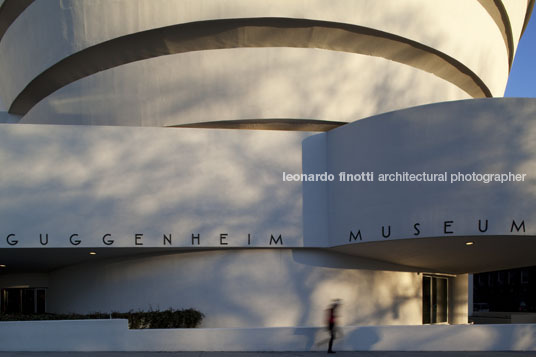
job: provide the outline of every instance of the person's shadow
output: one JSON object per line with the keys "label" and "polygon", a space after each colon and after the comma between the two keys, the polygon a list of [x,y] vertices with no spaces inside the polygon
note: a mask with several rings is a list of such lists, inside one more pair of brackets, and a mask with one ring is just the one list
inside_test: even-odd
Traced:
{"label": "person's shadow", "polygon": [[351,350],[370,351],[380,340],[379,336],[373,327],[355,327],[341,340],[339,344],[341,349],[343,348],[346,350]]}

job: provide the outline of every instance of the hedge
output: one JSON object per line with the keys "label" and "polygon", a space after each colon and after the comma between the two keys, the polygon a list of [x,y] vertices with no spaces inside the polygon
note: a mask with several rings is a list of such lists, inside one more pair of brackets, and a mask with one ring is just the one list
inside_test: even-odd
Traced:
{"label": "hedge", "polygon": [[25,321],[48,320],[70,320],[93,319],[128,319],[129,329],[136,329],[176,328],[194,328],[199,326],[204,318],[204,314],[194,309],[176,310],[170,308],[163,311],[156,310],[144,311],[130,311],[125,313],[113,312],[110,314],[101,313],[79,314],[53,314],[49,313],[41,314],[0,314],[0,321]]}

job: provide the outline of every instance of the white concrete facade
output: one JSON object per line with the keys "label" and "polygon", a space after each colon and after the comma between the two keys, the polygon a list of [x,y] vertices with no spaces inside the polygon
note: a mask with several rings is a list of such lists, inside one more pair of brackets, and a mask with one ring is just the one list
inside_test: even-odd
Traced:
{"label": "white concrete facade", "polygon": [[[0,6],[0,96],[7,110],[0,115],[0,261],[0,288],[46,287],[48,312],[103,312],[193,307],[206,314],[201,335],[236,333],[245,338],[250,328],[274,329],[276,337],[288,328],[304,329],[308,345],[293,340],[274,349],[311,350],[325,319],[325,309],[334,298],[343,299],[340,322],[356,339],[346,338],[345,349],[408,349],[397,331],[372,326],[416,326],[424,323],[424,280],[434,277],[448,282],[445,324],[467,324],[468,273],[532,264],[536,232],[534,132],[535,100],[484,98],[502,95],[517,42],[535,1],[365,1],[250,1],[122,0],[24,1],[5,0]],[[380,173],[445,174],[446,182],[381,182]],[[455,173],[513,175],[509,182],[448,182]],[[516,337],[497,345],[481,343],[482,348],[534,349]],[[374,179],[342,182],[340,173],[373,173]],[[416,350],[442,349],[450,345],[415,343]],[[315,182],[292,180],[300,174],[320,175]],[[0,331],[11,327],[35,329],[34,324],[0,325]],[[236,350],[266,349],[254,338],[252,344]],[[357,326],[371,326],[372,344]],[[475,329],[469,335],[491,336],[496,333]],[[164,335],[143,334],[157,345]],[[462,329],[439,332],[458,337]],[[125,348],[104,343],[102,349]],[[224,343],[209,348],[233,349]],[[181,349],[175,343],[163,349]],[[194,342],[187,350],[200,350]],[[385,339],[399,342],[386,346]]]}
{"label": "white concrete facade", "polygon": [[[348,122],[379,113],[433,102],[470,98],[466,91],[448,82],[455,76],[445,74],[446,63],[436,64],[421,73],[414,66],[434,60],[410,49],[399,59],[386,49],[391,43],[368,49],[362,54],[338,52],[337,43],[297,42],[290,46],[274,45],[242,46],[238,44],[231,49],[186,52],[179,55],[148,59],[109,69],[74,82],[40,101],[21,121],[28,123],[36,123],[164,126],[218,120],[278,118],[317,119]],[[25,9],[11,25],[0,43],[0,52],[7,54],[0,59],[0,70],[5,78],[0,93],[5,105],[9,106],[31,81],[62,60],[81,51],[114,39],[160,28],[196,22],[231,19],[286,18],[325,22],[355,27],[356,31],[378,31],[396,43],[412,41],[426,53],[453,59],[460,72],[473,72],[489,91],[487,95],[502,96],[508,75],[508,52],[499,28],[487,11],[478,1],[437,1],[433,3],[417,0],[392,1],[388,2],[338,0],[327,5],[323,2],[281,1],[257,4],[242,0],[235,0],[222,6],[216,1],[143,0],[114,2],[100,1],[47,1],[37,0]],[[518,40],[528,1],[520,0],[503,8],[512,12],[512,37]],[[58,76],[69,77],[69,69],[58,71]],[[325,46],[332,51],[317,50]],[[22,46],[19,38],[27,39]],[[370,44],[374,39],[362,40]]]}
{"label": "white concrete facade", "polygon": [[[50,311],[67,313],[72,312],[147,310],[156,308],[165,309],[172,306],[194,307],[207,314],[202,326],[223,328],[250,327],[323,326],[325,317],[325,309],[334,298],[341,298],[344,302],[341,312],[341,325],[416,325],[422,323],[422,307],[421,276],[416,272],[395,272],[383,271],[381,263],[339,254],[313,250],[267,249],[244,249],[175,254],[165,254],[143,257],[117,259],[71,267],[51,273],[48,294]],[[367,296],[378,297],[373,302]]]}
{"label": "white concrete facade", "polygon": [[[345,324],[421,324],[422,273],[460,274],[529,264],[534,225],[531,205],[534,179],[529,177],[524,182],[494,183],[468,183],[428,182],[424,188],[414,183],[359,182],[283,182],[282,173],[325,172],[320,163],[332,163],[327,172],[358,172],[351,162],[361,162],[360,170],[380,172],[386,162],[396,170],[431,171],[438,167],[450,173],[462,168],[467,172],[503,172],[502,164],[515,173],[532,172],[531,140],[520,138],[520,134],[530,137],[533,130],[529,120],[536,111],[536,104],[530,99],[481,100],[431,105],[371,118],[325,133],[233,131],[202,129],[163,129],[33,126],[4,125],[2,166],[6,168],[1,193],[4,201],[12,203],[4,208],[1,247],[12,255],[3,259],[9,266],[21,264],[25,250],[39,255],[41,262],[26,261],[25,269],[47,269],[48,273],[48,309],[57,312],[124,311],[154,307],[196,307],[207,313],[206,327],[285,326],[321,326],[324,308],[335,296],[345,299]],[[465,296],[451,307],[450,323],[467,321],[467,278],[461,275],[451,281],[452,294]],[[501,197],[502,207],[477,200],[459,206],[466,188],[479,197]],[[411,167],[415,152],[436,152],[436,157],[425,166]],[[4,287],[31,285],[26,275],[7,275]],[[530,145],[517,163],[508,147],[515,138],[522,145]],[[86,263],[70,266],[61,249],[74,252]],[[176,141],[174,130],[194,132],[184,143]],[[374,142],[381,140],[392,146],[372,155]],[[496,128],[507,122],[498,137],[475,127]],[[435,148],[443,145],[434,130],[449,138],[448,151]],[[385,127],[400,126],[393,138],[386,137]],[[189,152],[177,158],[166,156],[166,152]],[[355,221],[346,211],[369,219]],[[477,159],[463,155],[469,146]],[[99,250],[92,263],[88,250]],[[353,161],[367,147],[367,157]],[[487,252],[478,259],[473,259],[475,252]],[[24,154],[9,148],[25,147]],[[423,133],[428,119],[434,124]],[[220,304],[213,304],[213,296],[219,296]],[[382,204],[380,191],[389,198]],[[232,141],[236,148],[224,151]],[[341,148],[356,154],[340,154]],[[410,140],[411,135],[418,135],[422,140]],[[416,236],[416,221],[422,235]],[[328,191],[332,207],[325,201]],[[477,242],[467,248],[466,240]],[[360,202],[353,202],[353,195],[358,195]],[[241,156],[250,147],[257,148]],[[339,252],[322,250],[331,247]]]}

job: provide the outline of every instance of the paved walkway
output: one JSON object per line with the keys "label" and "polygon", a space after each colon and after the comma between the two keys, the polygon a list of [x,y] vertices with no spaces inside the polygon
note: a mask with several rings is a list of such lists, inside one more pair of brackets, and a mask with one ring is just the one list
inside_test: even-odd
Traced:
{"label": "paved walkway", "polygon": [[[0,357],[65,357],[69,356],[80,357],[87,357],[91,356],[102,357],[125,357],[129,356],[138,357],[240,357],[307,357],[332,356],[323,352],[0,352]],[[530,357],[536,357],[536,352],[488,352],[485,351],[481,352],[337,352],[335,356],[344,357]]]}

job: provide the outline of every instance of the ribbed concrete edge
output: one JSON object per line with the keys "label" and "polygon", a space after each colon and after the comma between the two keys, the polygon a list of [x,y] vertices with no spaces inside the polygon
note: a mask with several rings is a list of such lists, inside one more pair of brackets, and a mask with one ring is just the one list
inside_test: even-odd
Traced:
{"label": "ribbed concrete edge", "polygon": [[[329,337],[326,329],[315,327],[238,328],[165,329],[143,330],[128,330],[127,320],[77,320],[71,321],[0,322],[1,351],[321,351],[326,349]],[[335,344],[337,351],[536,351],[536,325],[528,324],[513,324],[511,325],[437,325],[415,326],[347,326],[340,329],[340,335]]]}

